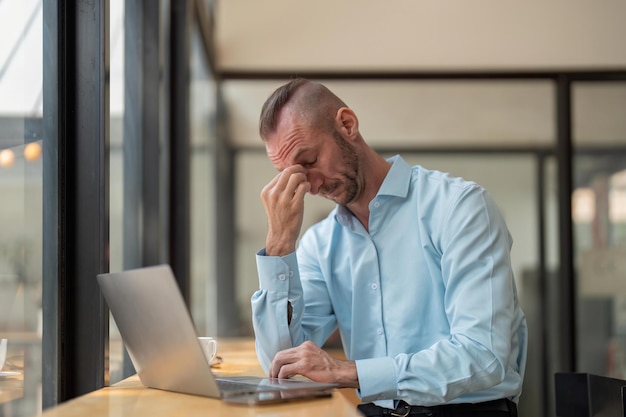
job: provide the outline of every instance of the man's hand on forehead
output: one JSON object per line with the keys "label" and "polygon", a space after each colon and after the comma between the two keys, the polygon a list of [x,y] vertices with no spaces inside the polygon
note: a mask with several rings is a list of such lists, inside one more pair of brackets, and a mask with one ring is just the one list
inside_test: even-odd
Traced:
{"label": "man's hand on forehead", "polygon": [[296,241],[302,225],[304,206],[304,197],[311,187],[306,175],[306,170],[300,165],[292,165],[279,172],[264,188],[261,195],[268,219],[268,233],[266,241],[266,251],[268,255],[284,255],[294,250]]}
{"label": "man's hand on forehead", "polygon": [[[306,170],[300,165],[293,165],[287,167],[279,172],[275,179],[275,183],[276,191],[281,190],[288,190],[293,191],[292,195],[296,193],[301,186],[307,188],[306,193],[310,187],[306,174]],[[289,193],[285,194],[289,196]]]}

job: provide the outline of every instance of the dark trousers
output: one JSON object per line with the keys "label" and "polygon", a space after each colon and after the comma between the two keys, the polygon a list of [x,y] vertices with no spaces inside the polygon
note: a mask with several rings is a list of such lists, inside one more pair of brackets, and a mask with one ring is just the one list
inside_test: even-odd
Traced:
{"label": "dark trousers", "polygon": [[491,417],[517,417],[517,407],[515,403],[507,399],[502,399],[474,404],[467,403],[461,404],[453,404],[427,407],[423,406],[412,406],[403,401],[400,402],[395,410],[388,409],[379,407],[371,403],[361,404],[357,407],[360,413],[367,417],[407,417],[411,416],[444,417],[476,417],[480,416]]}

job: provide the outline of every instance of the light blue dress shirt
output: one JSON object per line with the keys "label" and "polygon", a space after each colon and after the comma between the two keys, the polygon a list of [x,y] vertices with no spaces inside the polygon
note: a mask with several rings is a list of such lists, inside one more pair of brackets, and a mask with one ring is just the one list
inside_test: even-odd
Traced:
{"label": "light blue dress shirt", "polygon": [[[393,408],[394,400],[403,400],[414,405],[436,405],[446,403],[479,402],[502,398],[517,400],[521,391],[527,351],[527,331],[525,318],[519,306],[510,260],[511,237],[499,210],[486,191],[475,183],[417,166],[411,167],[398,155],[389,160],[392,166],[377,195],[370,203],[369,233],[344,206],[337,206],[328,217],[307,230],[301,239],[296,252],[282,257],[265,256],[264,249],[256,255],[261,288],[251,296],[258,357],[266,372],[276,352],[311,340],[320,347],[338,327],[347,358],[355,360],[360,386],[358,393],[363,402],[373,401],[382,406]],[[287,325],[287,299],[293,308],[291,325]]]}

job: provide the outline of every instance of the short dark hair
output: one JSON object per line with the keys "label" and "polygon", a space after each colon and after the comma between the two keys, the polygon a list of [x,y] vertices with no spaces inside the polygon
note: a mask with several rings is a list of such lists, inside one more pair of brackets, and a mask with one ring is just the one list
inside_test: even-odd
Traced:
{"label": "short dark hair", "polygon": [[[296,78],[274,90],[262,107],[259,128],[261,139],[266,140],[268,136],[276,130],[279,112],[290,102],[294,102],[296,110],[300,116],[314,127],[331,131],[333,127],[334,113],[340,108],[347,105],[324,85],[302,78]],[[305,90],[302,94],[298,94],[300,90]]]}
{"label": "short dark hair", "polygon": [[296,78],[276,89],[264,103],[261,110],[259,129],[260,136],[264,140],[270,134],[275,131],[279,112],[290,100],[293,96],[296,90],[303,85],[310,82],[308,80],[301,78]]}

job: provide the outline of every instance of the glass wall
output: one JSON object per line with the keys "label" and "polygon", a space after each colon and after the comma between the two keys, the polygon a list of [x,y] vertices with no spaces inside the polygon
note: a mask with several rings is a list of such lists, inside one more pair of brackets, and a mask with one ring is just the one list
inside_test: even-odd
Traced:
{"label": "glass wall", "polygon": [[574,255],[577,289],[577,366],[580,371],[626,379],[626,82],[575,82],[572,89],[574,151],[573,170],[572,216],[574,231]]}
{"label": "glass wall", "polygon": [[0,309],[0,416],[31,416],[41,409],[42,267],[42,125],[42,0],[7,0],[0,3],[0,105],[0,194],[3,200],[0,209]]}
{"label": "glass wall", "polygon": [[190,236],[191,260],[191,313],[199,335],[217,335],[217,303],[216,238],[216,180],[215,149],[217,129],[216,124],[216,110],[217,96],[216,83],[211,72],[198,26],[194,23],[191,40],[190,59],[190,185],[191,192],[190,215],[191,221]]}
{"label": "glass wall", "polygon": [[[109,209],[110,245],[109,271],[120,271],[124,269],[124,139],[124,77],[125,29],[124,25],[125,9],[123,0],[109,0],[110,12],[109,24],[110,66],[109,91],[110,116],[109,181],[110,205]],[[116,383],[124,377],[124,347],[114,319],[110,315],[109,326],[109,383]]]}

